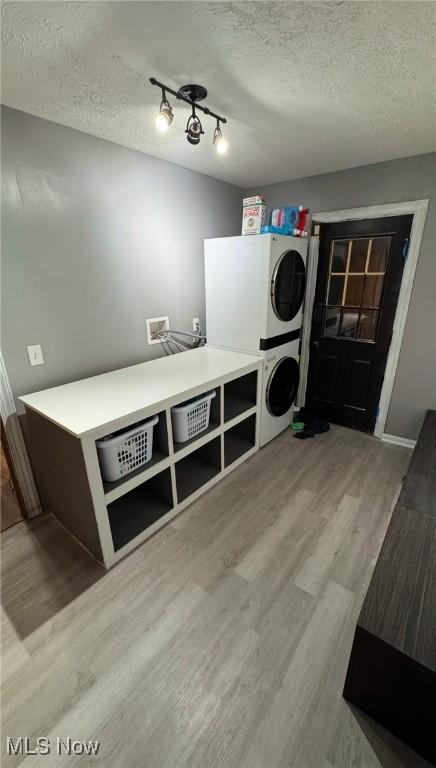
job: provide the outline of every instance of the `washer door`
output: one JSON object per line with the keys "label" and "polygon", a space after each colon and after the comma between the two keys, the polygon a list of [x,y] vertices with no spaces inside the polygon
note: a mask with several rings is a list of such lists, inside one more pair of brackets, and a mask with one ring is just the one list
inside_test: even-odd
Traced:
{"label": "washer door", "polygon": [[282,416],[289,410],[293,403],[297,394],[299,383],[299,367],[295,358],[291,357],[283,357],[277,362],[272,371],[268,380],[266,391],[266,405],[270,414],[274,416]]}
{"label": "washer door", "polygon": [[271,295],[272,305],[275,313],[278,318],[283,321],[290,321],[296,316],[303,302],[306,279],[306,273],[303,259],[298,251],[290,250],[283,253],[276,264],[272,277],[271,286]]}

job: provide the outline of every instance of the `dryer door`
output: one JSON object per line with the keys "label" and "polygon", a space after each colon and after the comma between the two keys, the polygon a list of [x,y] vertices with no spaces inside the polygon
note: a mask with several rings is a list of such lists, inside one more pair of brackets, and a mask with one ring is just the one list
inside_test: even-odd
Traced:
{"label": "dryer door", "polygon": [[299,383],[299,367],[295,358],[291,357],[283,357],[275,365],[271,373],[267,384],[265,397],[267,409],[271,415],[279,417],[285,414],[291,407],[297,394]]}
{"label": "dryer door", "polygon": [[272,275],[271,286],[271,300],[275,315],[282,321],[288,322],[296,316],[301,307],[304,297],[306,278],[305,266],[301,255],[295,250],[287,250],[279,258]]}

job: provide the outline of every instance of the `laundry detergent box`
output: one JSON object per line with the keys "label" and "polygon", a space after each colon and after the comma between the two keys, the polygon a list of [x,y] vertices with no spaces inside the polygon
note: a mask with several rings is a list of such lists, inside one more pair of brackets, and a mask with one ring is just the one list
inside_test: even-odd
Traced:
{"label": "laundry detergent box", "polygon": [[260,234],[263,225],[265,221],[266,209],[266,205],[257,205],[249,207],[249,206],[243,208],[242,231],[242,235]]}
{"label": "laundry detergent box", "polygon": [[260,234],[262,225],[264,225],[266,216],[266,207],[264,198],[261,196],[253,196],[243,199],[242,235]]}
{"label": "laundry detergent box", "polygon": [[250,207],[256,205],[265,205],[265,200],[264,196],[260,195],[254,195],[256,196],[246,197],[248,198],[243,198],[243,207]]}
{"label": "laundry detergent box", "polygon": [[269,224],[262,228],[262,232],[273,232],[285,235],[292,235],[298,237],[307,237],[308,233],[306,229],[307,219],[310,210],[301,206],[285,206],[281,208],[276,208],[271,211]]}

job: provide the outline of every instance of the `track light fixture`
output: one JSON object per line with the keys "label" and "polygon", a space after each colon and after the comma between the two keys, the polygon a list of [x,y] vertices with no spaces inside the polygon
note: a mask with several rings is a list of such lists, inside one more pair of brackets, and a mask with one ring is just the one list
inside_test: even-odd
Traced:
{"label": "track light fixture", "polygon": [[162,88],[162,98],[160,106],[160,109],[155,122],[156,126],[159,131],[163,132],[167,131],[171,124],[173,120],[174,115],[171,107],[166,97],[166,93],[165,88]]}
{"label": "track light fixture", "polygon": [[195,107],[193,104],[192,109],[192,113],[189,118],[186,127],[185,132],[187,135],[187,140],[190,144],[194,145],[198,145],[200,141],[201,134],[205,134],[204,133],[201,122],[195,112]]}
{"label": "track light fixture", "polygon": [[194,84],[190,84],[183,86],[177,91],[176,91],[151,77],[149,82],[154,86],[161,88],[162,94],[162,98],[159,112],[156,118],[156,127],[161,131],[167,131],[173,120],[173,111],[166,97],[166,92],[170,93],[180,100],[188,104],[192,107],[192,112],[187,122],[185,130],[188,142],[194,146],[199,144],[201,136],[204,132],[202,124],[195,110],[201,110],[204,114],[209,115],[216,119],[217,123],[213,137],[213,144],[218,154],[225,154],[229,145],[223,136],[220,124],[224,124],[227,122],[225,118],[213,112],[208,108],[200,105],[198,102],[204,100],[207,96],[207,90],[202,86]]}

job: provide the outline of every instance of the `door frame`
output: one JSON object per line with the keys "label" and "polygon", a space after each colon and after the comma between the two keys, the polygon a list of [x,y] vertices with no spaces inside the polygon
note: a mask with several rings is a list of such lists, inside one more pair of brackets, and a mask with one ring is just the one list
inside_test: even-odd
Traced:
{"label": "door frame", "polygon": [[15,403],[1,350],[0,351],[0,413],[2,425],[6,436],[12,467],[17,487],[17,496],[20,492],[24,507],[23,511],[27,518],[33,518],[41,513],[42,509],[35,483],[23,435],[16,410]]}
{"label": "door frame", "polygon": [[27,511],[23,496],[16,475],[14,466],[12,460],[9,444],[4,427],[3,420],[0,419],[1,435],[1,445],[3,454],[9,474],[10,484],[11,484],[15,495],[15,499],[20,512],[20,517],[17,522],[21,521],[23,518],[27,517]]}
{"label": "door frame", "polygon": [[310,352],[310,342],[314,296],[316,283],[319,251],[319,225],[328,223],[406,215],[413,215],[408,252],[404,267],[400,291],[394,320],[393,333],[386,363],[384,378],[379,403],[376,423],[373,435],[379,438],[383,438],[402,342],[423,233],[429,201],[427,199],[324,212],[312,213],[312,235],[310,239],[309,246],[305,301],[304,305],[302,339],[300,357],[300,385],[296,403],[301,407],[305,404]]}

